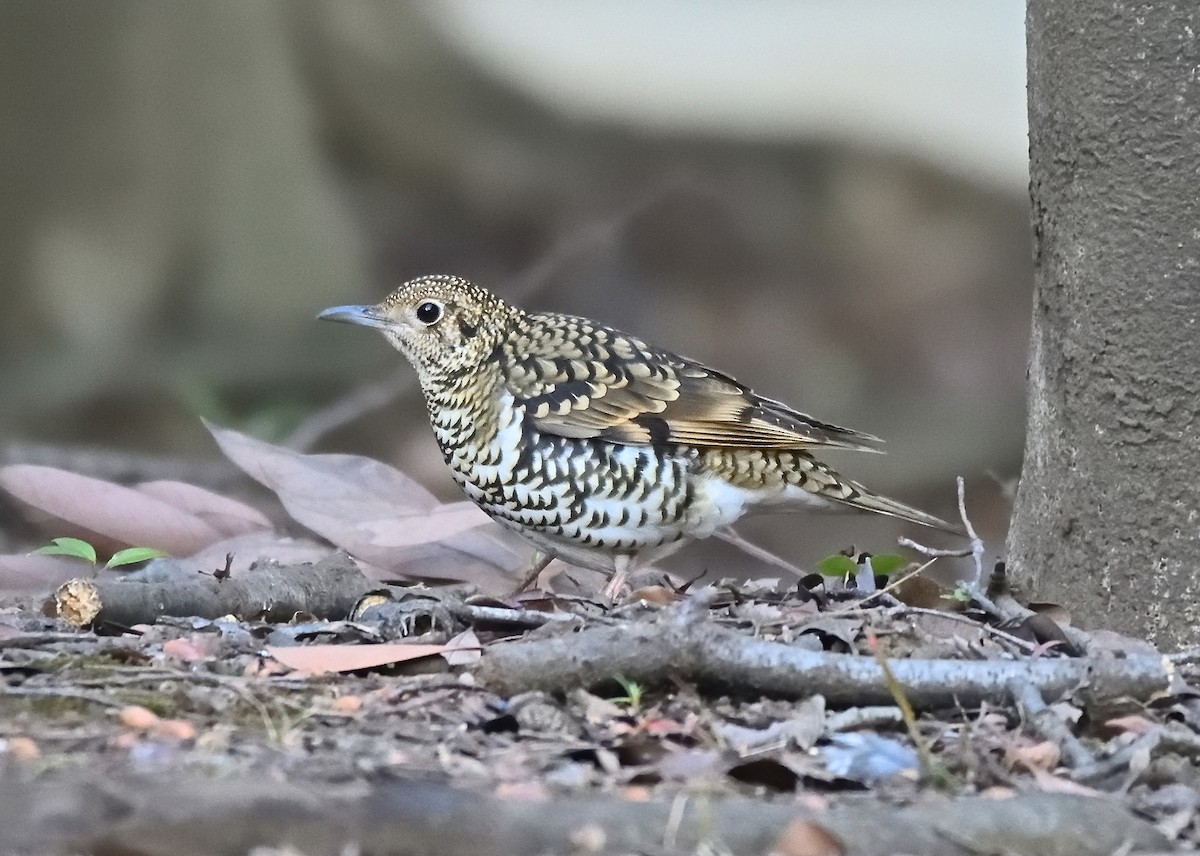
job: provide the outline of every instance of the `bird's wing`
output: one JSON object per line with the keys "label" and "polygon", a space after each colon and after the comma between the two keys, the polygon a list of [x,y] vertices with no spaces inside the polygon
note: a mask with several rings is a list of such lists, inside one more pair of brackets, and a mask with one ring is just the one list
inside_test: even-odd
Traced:
{"label": "bird's wing", "polygon": [[640,340],[585,319],[559,315],[528,315],[500,353],[505,387],[526,410],[528,418],[539,431],[570,438],[591,438],[631,444],[684,444],[702,447],[739,447],[773,449],[828,447],[875,451],[870,444],[881,442],[874,436],[822,422],[754,392],[732,378],[689,359],[653,348]]}

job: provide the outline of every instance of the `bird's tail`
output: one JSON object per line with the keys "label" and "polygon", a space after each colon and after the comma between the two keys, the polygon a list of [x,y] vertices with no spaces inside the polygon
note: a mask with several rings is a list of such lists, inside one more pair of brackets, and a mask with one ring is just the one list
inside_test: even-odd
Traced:
{"label": "bird's tail", "polygon": [[843,499],[836,500],[851,507],[883,514],[960,536],[966,537],[967,533],[962,527],[954,524],[893,499],[873,493],[857,483],[847,483],[854,491]]}
{"label": "bird's tail", "polygon": [[858,483],[843,477],[826,464],[818,460],[808,450],[708,449],[703,460],[706,470],[733,486],[747,490],[751,496],[751,504],[763,509],[808,507],[828,510],[851,508],[883,514],[957,535],[967,536],[963,528],[903,503],[875,493]]}
{"label": "bird's tail", "polygon": [[777,460],[787,481],[839,505],[892,516],[907,521],[964,537],[968,534],[963,528],[913,507],[873,492],[861,484],[845,478],[824,463],[817,460],[808,452],[799,451],[787,456],[780,456]]}

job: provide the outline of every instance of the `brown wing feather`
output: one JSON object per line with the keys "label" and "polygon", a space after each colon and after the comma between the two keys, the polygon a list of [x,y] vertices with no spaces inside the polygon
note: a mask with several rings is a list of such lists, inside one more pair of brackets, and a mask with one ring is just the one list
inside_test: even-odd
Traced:
{"label": "brown wing feather", "polygon": [[869,444],[880,442],[877,437],[816,420],[777,401],[765,398],[728,376],[686,358],[654,348],[640,340],[585,319],[559,315],[528,315],[501,355],[506,387],[527,409],[528,418],[539,431],[574,438],[594,438],[631,444],[678,443],[703,447],[733,447],[787,449],[829,447],[875,451]]}

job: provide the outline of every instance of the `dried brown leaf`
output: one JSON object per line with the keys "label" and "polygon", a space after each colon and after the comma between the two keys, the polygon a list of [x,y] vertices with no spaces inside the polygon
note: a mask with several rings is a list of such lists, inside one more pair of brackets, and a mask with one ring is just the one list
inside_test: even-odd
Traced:
{"label": "dried brown leaf", "polygon": [[292,518],[391,577],[431,578],[473,582],[497,592],[510,586],[515,571],[528,563],[530,548],[516,542],[476,507],[463,503],[444,505],[419,484],[396,469],[365,457],[337,454],[307,455],[272,445],[231,430],[208,425],[222,452],[252,477],[275,492]]}
{"label": "dried brown leaf", "polygon": [[222,534],[210,524],[191,513],[130,488],[55,468],[28,464],[16,464],[0,468],[0,486],[27,505],[64,523],[68,531],[54,531],[52,535],[75,534],[72,530],[101,535],[122,546],[152,547],[174,555],[189,554],[220,538]]}
{"label": "dried brown leaf", "polygon": [[1062,605],[1051,602],[1032,602],[1028,604],[1028,608],[1036,614],[1045,616],[1060,626],[1070,626],[1072,617],[1070,611]]}
{"label": "dried brown leaf", "polygon": [[1103,723],[1104,727],[1119,733],[1127,733],[1137,735],[1143,735],[1158,727],[1157,723],[1143,716],[1136,714],[1132,714],[1124,716],[1111,718]]}
{"label": "dried brown leaf", "polygon": [[899,583],[893,593],[900,601],[912,607],[953,611],[960,611],[963,605],[960,601],[943,599],[944,590],[935,581],[920,575],[910,577]]}
{"label": "dried brown leaf", "polygon": [[295,565],[316,562],[330,554],[331,550],[328,546],[315,540],[292,538],[270,531],[260,531],[222,539],[187,557],[178,559],[177,564],[188,572],[212,573],[216,570],[224,568],[226,554],[233,554],[229,569],[235,577],[253,571],[252,566],[260,566],[269,563],[280,565]]}
{"label": "dried brown leaf", "polygon": [[370,538],[373,543],[381,547],[403,547],[443,541],[460,533],[488,524],[490,520],[477,505],[468,501],[437,505],[420,514],[419,519],[411,519],[414,515],[407,515],[402,526],[395,517],[382,520],[363,521],[359,528],[362,533]]}
{"label": "dried brown leaf", "polygon": [[823,696],[816,693],[796,705],[792,717],[784,723],[784,732],[790,744],[799,750],[807,750],[814,746],[825,730],[826,721],[825,700]]}
{"label": "dried brown leaf", "polygon": [[11,736],[0,742],[4,744],[3,752],[16,761],[31,761],[37,759],[40,755],[40,748],[34,740],[23,736]]}
{"label": "dried brown leaf", "polygon": [[441,654],[456,650],[460,646],[417,644],[388,643],[367,645],[345,645],[267,646],[266,653],[280,663],[293,670],[315,675],[331,672],[345,672],[378,667]]}
{"label": "dried brown leaf", "polygon": [[130,705],[121,709],[118,714],[119,721],[126,727],[141,731],[150,730],[161,722],[160,716],[145,707],[136,705]]}
{"label": "dried brown leaf", "polygon": [[609,700],[580,689],[575,691],[572,697],[575,703],[582,706],[586,721],[590,723],[604,723],[624,715],[624,709]]}
{"label": "dried brown leaf", "polygon": [[811,748],[825,731],[825,699],[819,694],[810,697],[799,704],[789,719],[775,722],[764,728],[750,728],[731,723],[722,724],[718,730],[725,742],[741,756],[760,753],[769,748],[779,748],[791,746],[804,751]]}
{"label": "dried brown leaf", "polygon": [[0,555],[0,592],[37,592],[50,590],[75,577],[89,572],[89,565],[85,562],[70,557],[17,554],[13,555]]}
{"label": "dried brown leaf", "polygon": [[185,662],[200,662],[211,658],[216,655],[220,641],[211,635],[203,636],[196,635],[191,638],[178,638],[167,640],[163,645],[162,651],[165,656],[181,660]]}
{"label": "dried brown leaf", "polygon": [[823,636],[827,636],[842,642],[848,648],[852,650],[856,640],[861,633],[864,622],[863,618],[853,617],[842,617],[835,614],[824,613],[803,622],[794,628],[794,634],[816,633]]}
{"label": "dried brown leaf", "polygon": [[666,606],[683,599],[678,593],[662,585],[642,586],[631,592],[623,598],[623,602],[630,603],[635,603],[639,601],[645,601],[652,604]]}
{"label": "dried brown leaf", "polygon": [[1058,766],[1062,752],[1055,743],[1048,741],[1041,741],[1036,743],[1009,746],[1006,752],[1006,760],[1011,767],[1019,765],[1029,770],[1039,770],[1050,771]]}
{"label": "dried brown leaf", "polygon": [[454,666],[465,666],[474,665],[480,661],[482,646],[474,630],[470,628],[456,635],[446,643],[449,649],[444,655],[449,665]]}
{"label": "dried brown leaf", "polygon": [[245,504],[189,483],[167,480],[139,483],[135,489],[184,511],[189,512],[212,525],[222,536],[228,537],[273,528],[270,520],[258,510]]}

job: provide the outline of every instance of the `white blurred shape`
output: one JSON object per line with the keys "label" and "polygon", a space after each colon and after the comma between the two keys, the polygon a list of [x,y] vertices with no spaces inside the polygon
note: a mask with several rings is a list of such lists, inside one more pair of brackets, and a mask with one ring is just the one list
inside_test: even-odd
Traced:
{"label": "white blurred shape", "polygon": [[647,127],[745,138],[846,140],[862,146],[911,154],[968,177],[1018,191],[1027,183],[1024,4],[1016,0],[928,0],[900,3],[889,0],[759,0],[737,3],[708,0],[608,0],[602,3],[543,0],[451,0],[426,7],[442,33],[485,70],[560,111],[581,117],[599,117]]}

